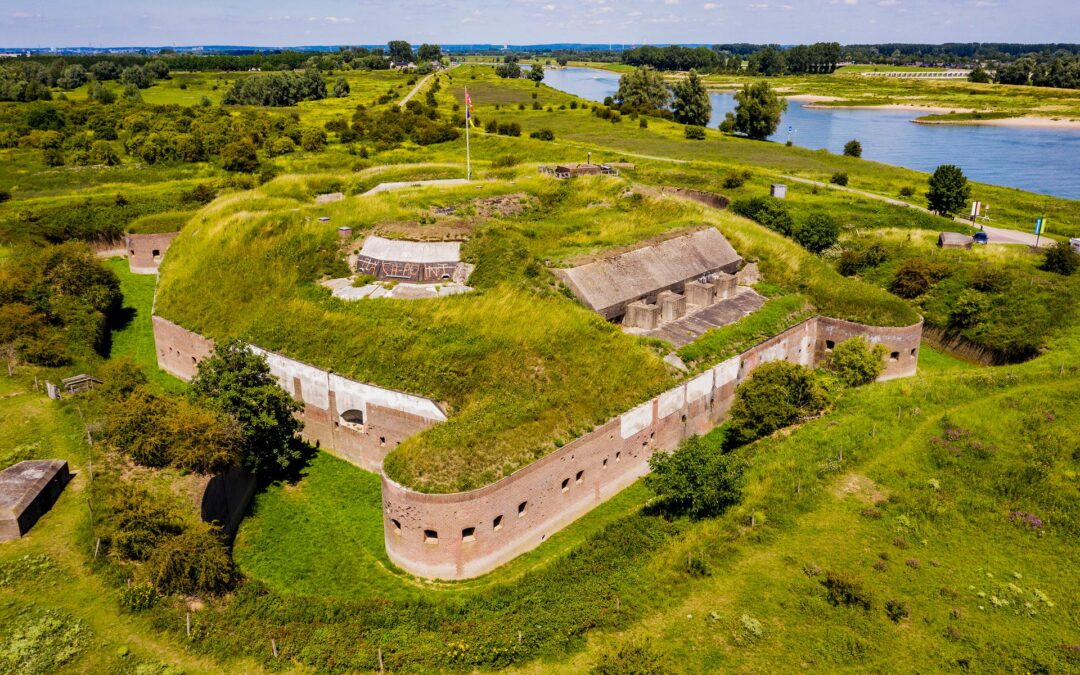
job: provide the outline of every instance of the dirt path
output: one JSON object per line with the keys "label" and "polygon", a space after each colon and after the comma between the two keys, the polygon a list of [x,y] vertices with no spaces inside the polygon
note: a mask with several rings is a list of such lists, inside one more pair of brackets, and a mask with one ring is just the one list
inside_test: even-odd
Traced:
{"label": "dirt path", "polygon": [[[1053,245],[1055,241],[1048,237],[1037,238],[1034,234],[1023,231],[984,225],[980,225],[981,229],[987,233],[990,243],[999,244],[1013,244],[1046,247]],[[847,192],[906,208],[911,208],[927,213],[932,213],[926,208],[917,206],[901,200],[852,188],[784,174],[781,178],[819,187]],[[970,226],[970,219],[955,217],[954,221]]]}
{"label": "dirt path", "polygon": [[430,73],[418,82],[415,86],[402,100],[398,102],[398,107],[404,107],[423,86],[430,80],[434,73]]}

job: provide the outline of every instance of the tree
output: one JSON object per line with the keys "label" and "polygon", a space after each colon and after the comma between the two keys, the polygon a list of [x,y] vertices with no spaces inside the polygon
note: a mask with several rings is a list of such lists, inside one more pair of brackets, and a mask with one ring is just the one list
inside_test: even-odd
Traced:
{"label": "tree", "polygon": [[153,83],[153,78],[147,70],[140,66],[129,66],[122,71],[119,78],[122,83],[129,86],[134,86],[141,90],[150,87]]}
{"label": "tree", "polygon": [[496,74],[501,78],[508,79],[516,79],[521,77],[522,70],[519,64],[515,61],[509,61],[498,65],[495,69]]}
{"label": "tree", "polygon": [[731,454],[724,454],[720,445],[708,439],[694,436],[685,441],[673,452],[657,452],[649,458],[650,473],[645,480],[647,486],[655,492],[665,506],[687,514],[694,518],[703,518],[717,515],[740,500],[744,466],[744,461]]}
{"label": "tree", "polygon": [[885,367],[885,357],[888,351],[884,345],[878,344],[871,347],[868,341],[861,335],[839,342],[828,355],[825,361],[825,367],[847,386],[852,387],[860,386],[875,381]]}
{"label": "tree", "polygon": [[1045,271],[1051,272],[1067,276],[1073,274],[1080,266],[1080,255],[1072,251],[1069,242],[1059,241],[1045,251],[1043,261],[1040,268]]}
{"label": "tree", "polygon": [[626,112],[648,113],[666,108],[671,99],[671,93],[659,72],[648,66],[642,66],[621,76],[619,82],[619,86],[613,100]]}
{"label": "tree", "polygon": [[712,108],[708,93],[703,82],[695,70],[691,69],[686,78],[675,84],[672,88],[674,99],[672,106],[674,120],[679,123],[703,127],[707,125],[710,119]]}
{"label": "tree", "polygon": [[223,147],[220,154],[223,168],[228,171],[247,173],[252,173],[259,168],[259,162],[255,146],[249,140],[231,142]]}
{"label": "tree", "polygon": [[335,98],[344,98],[350,95],[350,86],[347,80],[343,76],[335,82],[332,93]]}
{"label": "tree", "polygon": [[1034,60],[1028,57],[1022,57],[1009,64],[999,64],[996,73],[996,81],[1001,84],[1020,85],[1028,85],[1036,65]]}
{"label": "tree", "polygon": [[99,61],[90,66],[90,73],[97,79],[103,81],[119,79],[120,74],[120,70],[114,62],[110,61]]}
{"label": "tree", "polygon": [[772,46],[768,46],[752,54],[749,59],[749,72],[756,73],[767,76],[777,76],[783,74],[785,67],[785,56],[780,50]]}
{"label": "tree", "polygon": [[812,371],[802,366],[785,361],[776,361],[760,365],[743,384],[738,387],[729,417],[729,432],[725,442],[728,447],[743,445],[819,412],[828,404],[827,395]]}
{"label": "tree", "polygon": [[761,81],[753,84],[746,83],[741,91],[736,93],[736,111],[727,115],[731,118],[731,129],[735,132],[743,134],[752,139],[763,140],[775,132],[787,107],[786,101],[778,96],[767,82]]}
{"label": "tree", "polygon": [[839,238],[840,230],[839,223],[830,215],[821,212],[811,213],[807,220],[794,232],[794,237],[798,243],[808,250],[814,253],[819,253],[833,246]]}
{"label": "tree", "polygon": [[970,72],[968,78],[969,82],[976,83],[990,83],[992,80],[988,72],[980,66],[978,66]]}
{"label": "tree", "polygon": [[112,144],[107,141],[101,140],[93,143],[90,150],[90,159],[95,165],[114,166],[120,164],[120,158]]}
{"label": "tree", "polygon": [[929,190],[926,194],[930,210],[942,216],[951,216],[962,210],[966,205],[970,196],[971,189],[965,176],[960,168],[954,165],[942,165],[937,168],[929,179]]}
{"label": "tree", "polygon": [[409,42],[401,40],[388,41],[388,53],[389,57],[394,64],[399,66],[408,64],[415,61],[413,50]]}
{"label": "tree", "polygon": [[544,66],[538,61],[533,63],[531,68],[528,74],[528,78],[534,82],[539,83],[543,81],[545,73],[544,70]]}
{"label": "tree", "polygon": [[302,132],[300,145],[305,151],[314,152],[320,151],[325,147],[327,140],[327,136],[325,130],[315,127],[305,127]]}
{"label": "tree", "polygon": [[854,139],[847,142],[844,147],[843,152],[844,156],[857,157],[861,157],[862,151],[861,143],[858,140]]}
{"label": "tree", "polygon": [[252,352],[240,341],[219,342],[211,355],[199,364],[198,371],[191,384],[191,392],[195,400],[210,405],[231,417],[239,426],[241,438],[241,465],[258,478],[273,478],[289,468],[301,457],[300,446],[296,436],[304,424],[294,415],[303,407],[280,387],[271,374],[265,357]]}
{"label": "tree", "polygon": [[170,69],[165,60],[158,58],[160,59],[152,59],[146,64],[145,69],[150,76],[156,79],[168,79],[170,74]]}
{"label": "tree", "polygon": [[57,86],[69,90],[77,88],[86,83],[88,79],[87,72],[83,66],[76,64],[65,67],[60,78],[57,81]]}
{"label": "tree", "polygon": [[417,51],[417,60],[424,62],[429,62],[438,61],[441,57],[442,53],[441,46],[425,43],[420,46]]}
{"label": "tree", "polygon": [[116,98],[115,93],[100,83],[97,79],[91,81],[88,90],[88,98],[93,101],[106,105],[115,102]]}

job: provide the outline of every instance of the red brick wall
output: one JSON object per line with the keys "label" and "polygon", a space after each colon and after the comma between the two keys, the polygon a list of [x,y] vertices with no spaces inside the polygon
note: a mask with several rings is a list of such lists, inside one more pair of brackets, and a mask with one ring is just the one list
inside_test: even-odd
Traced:
{"label": "red brick wall", "polygon": [[[172,232],[168,233],[146,234],[126,234],[125,243],[130,270],[135,273],[157,273],[163,256],[179,232]],[[158,256],[154,256],[154,250],[158,251]]]}

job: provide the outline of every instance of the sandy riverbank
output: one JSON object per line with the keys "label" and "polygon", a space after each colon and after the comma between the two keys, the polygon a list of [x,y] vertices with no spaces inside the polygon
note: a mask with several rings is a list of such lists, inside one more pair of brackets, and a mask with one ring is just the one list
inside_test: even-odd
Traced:
{"label": "sandy riverbank", "polygon": [[917,119],[912,121],[920,124],[935,125],[965,125],[1011,127],[1034,128],[1069,129],[1080,130],[1080,120],[1070,119],[1055,119],[1047,117],[1029,116],[1020,116],[1016,117],[991,119],[962,119],[953,121],[947,120],[921,120]]}
{"label": "sandy riverbank", "polygon": [[[968,111],[951,108],[936,106],[924,106],[912,104],[891,104],[871,105],[867,104],[859,105],[820,105],[814,102],[804,104],[804,107],[822,109],[855,109],[878,110],[906,111],[927,114],[942,114],[968,112]],[[821,99],[834,101],[842,99],[824,97]]]}

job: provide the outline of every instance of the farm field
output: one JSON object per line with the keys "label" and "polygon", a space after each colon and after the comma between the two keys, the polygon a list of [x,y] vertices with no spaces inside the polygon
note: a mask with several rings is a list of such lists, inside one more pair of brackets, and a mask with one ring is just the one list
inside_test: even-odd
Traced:
{"label": "farm field", "polygon": [[[1015,245],[941,251],[935,244],[939,231],[972,232],[962,223],[866,197],[788,180],[848,174],[850,187],[923,206],[927,175],[897,167],[706,131],[704,140],[687,140],[682,126],[659,118],[604,120],[580,99],[525,80],[501,80],[486,66],[465,64],[429,81],[441,115],[461,114],[467,85],[477,121],[469,137],[475,183],[363,194],[378,184],[464,177],[465,142],[348,141],[330,130],[324,147],[272,156],[259,144],[259,168],[229,172],[219,157],[149,163],[125,154],[118,166],[44,166],[38,147],[0,148],[0,184],[12,197],[0,205],[0,291],[14,286],[12,268],[28,250],[76,237],[110,250],[119,232],[182,230],[157,275],[133,275],[120,257],[103,260],[123,295],[101,353],[57,367],[20,365],[13,378],[0,373],[0,455],[4,466],[25,458],[65,457],[76,476],[56,505],[23,540],[0,544],[0,671],[137,673],[216,672],[776,672],[778,663],[820,672],[1069,672],[1080,669],[1080,589],[1074,562],[1080,541],[1080,383],[1077,279],[1043,269],[1043,255]],[[915,377],[846,388],[828,379],[829,406],[819,414],[731,451],[726,424],[703,438],[707,448],[730,451],[744,469],[740,499],[718,515],[698,519],[664,510],[646,482],[640,481],[489,575],[457,583],[418,579],[393,566],[384,547],[380,478],[325,451],[313,449],[293,476],[261,484],[231,549],[238,574],[228,592],[197,598],[173,593],[144,608],[130,602],[134,564],[96,559],[91,464],[107,473],[110,450],[87,444],[83,415],[102,403],[92,398],[49,402],[36,383],[131,361],[146,375],[149,391],[183,399],[191,388],[158,369],[150,316],[155,312],[218,341],[235,337],[362,381],[433,398],[446,406],[451,420],[408,439],[387,457],[387,475],[422,492],[474,489],[508,474],[686,377],[663,362],[669,346],[623,332],[577,303],[548,270],[591,255],[700,225],[717,229],[763,273],[764,308],[677,351],[693,374],[816,312],[882,327],[926,321],[971,349],[923,342]],[[473,293],[431,301],[337,301],[317,281],[350,274],[344,260],[370,231],[397,238],[467,232],[462,259],[474,264]],[[844,71],[827,78],[778,78],[774,84],[801,93],[935,105],[969,96],[1006,115],[1041,101],[1047,113],[1080,116],[1080,101],[1066,91],[971,94],[967,83],[883,82]],[[372,117],[391,110],[420,78],[393,71],[346,71],[351,94],[282,108],[227,107],[228,117],[309,129],[351,119],[360,103]],[[784,209],[797,227],[825,214],[838,224],[838,240],[818,253],[738,213],[657,194],[657,186],[693,187],[744,203],[787,181]],[[972,197],[994,202],[995,225],[1027,230],[1032,210],[1052,218],[1052,237],[1080,236],[1080,202],[976,184]],[[175,73],[141,92],[145,105],[216,108],[230,82],[260,73]],[[556,181],[537,172],[540,165],[586,160],[621,163],[620,175]],[[196,476],[171,468],[128,472],[177,493]],[[899,270],[922,264],[929,286],[912,298],[896,295]],[[22,104],[0,104],[0,123],[18,124]],[[520,125],[520,137],[483,130],[491,120]],[[56,105],[74,116],[84,89]],[[986,345],[1012,345],[993,367]],[[316,205],[316,195],[342,191],[342,201]],[[961,297],[973,315],[954,313]],[[529,137],[550,129],[554,141]]]}

